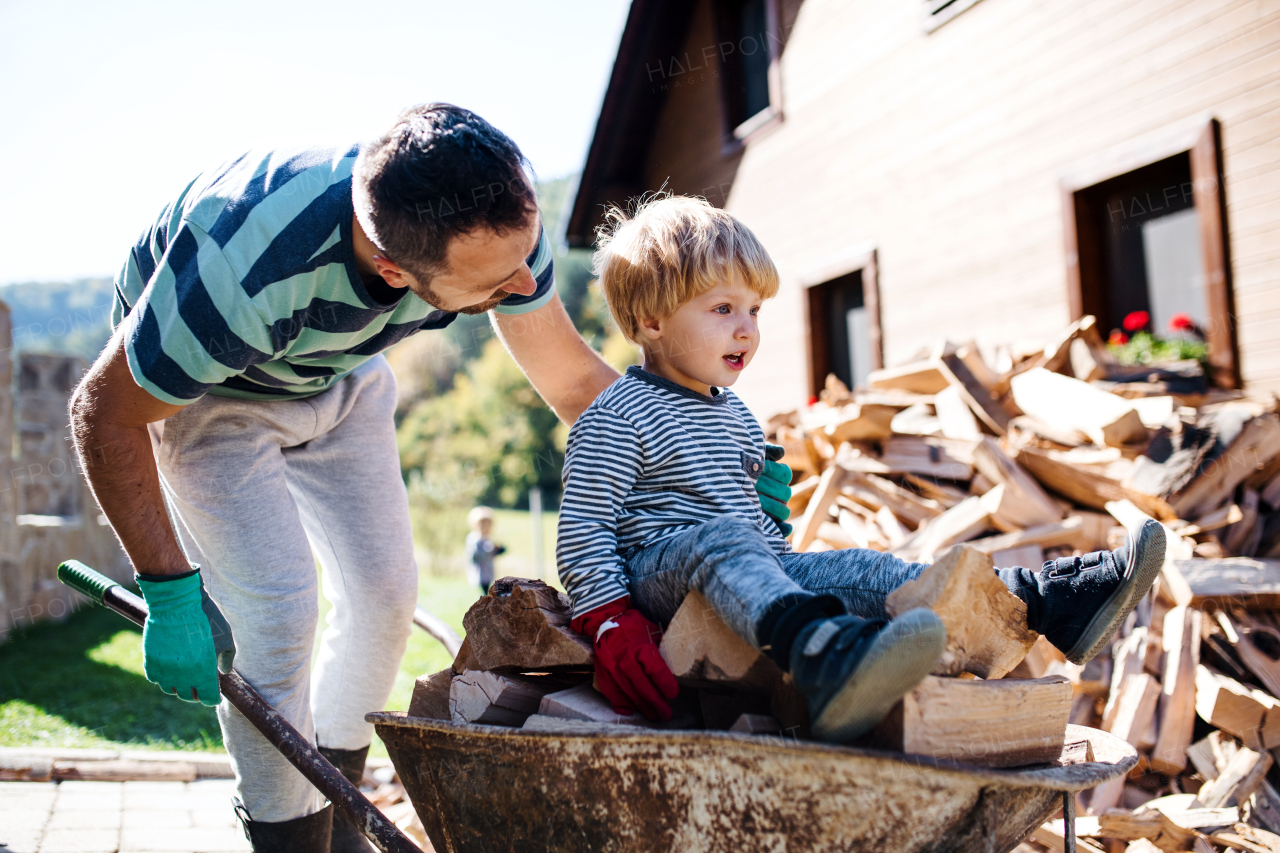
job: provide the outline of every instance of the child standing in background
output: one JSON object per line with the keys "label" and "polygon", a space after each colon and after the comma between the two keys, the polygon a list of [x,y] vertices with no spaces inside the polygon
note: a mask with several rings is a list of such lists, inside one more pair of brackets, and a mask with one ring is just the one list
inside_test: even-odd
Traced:
{"label": "child standing in background", "polygon": [[497,544],[490,539],[493,523],[493,512],[489,507],[477,506],[469,513],[468,520],[471,530],[466,539],[466,552],[468,576],[471,583],[478,585],[486,596],[494,579],[494,558],[506,551],[505,547]]}

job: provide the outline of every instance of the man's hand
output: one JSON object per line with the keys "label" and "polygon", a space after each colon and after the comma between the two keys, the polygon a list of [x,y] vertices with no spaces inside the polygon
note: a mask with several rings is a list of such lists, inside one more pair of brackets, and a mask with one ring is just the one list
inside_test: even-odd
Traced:
{"label": "man's hand", "polygon": [[575,328],[558,295],[543,306],[529,313],[512,315],[493,312],[490,316],[502,342],[538,393],[564,423],[572,425],[601,392],[620,377],[585,341]]}
{"label": "man's hand", "polygon": [[147,679],[184,701],[198,702],[211,707],[219,704],[218,670],[230,671],[236,651],[228,623],[204,590],[198,568],[179,575],[135,576],[149,610],[143,634],[144,670]]}
{"label": "man's hand", "polygon": [[790,514],[788,503],[791,497],[790,483],[792,478],[792,472],[790,468],[779,461],[783,455],[783,447],[766,444],[766,460],[764,470],[755,482],[758,495],[763,511],[777,522],[784,536],[790,534],[792,526],[786,522]]}
{"label": "man's hand", "polygon": [[615,712],[621,715],[630,715],[638,709],[647,719],[669,721],[673,715],[668,701],[678,694],[679,688],[675,678],[659,651],[660,629],[637,611],[629,607],[629,597],[624,597],[575,618],[570,625],[573,630],[592,639],[595,653],[596,686],[610,702]]}

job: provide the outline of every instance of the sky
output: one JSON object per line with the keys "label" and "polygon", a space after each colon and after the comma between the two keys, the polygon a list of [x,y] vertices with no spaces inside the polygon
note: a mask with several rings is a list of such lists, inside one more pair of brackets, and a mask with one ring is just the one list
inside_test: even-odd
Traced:
{"label": "sky", "polygon": [[378,134],[405,105],[441,99],[472,109],[512,137],[528,156],[540,178],[558,178],[581,170],[627,12],[628,0],[454,0],[365,0],[356,4],[314,0],[225,0],[216,4],[149,0],[0,0],[0,236],[0,284],[114,275],[137,236],[197,173],[247,149],[278,144],[349,144]]}

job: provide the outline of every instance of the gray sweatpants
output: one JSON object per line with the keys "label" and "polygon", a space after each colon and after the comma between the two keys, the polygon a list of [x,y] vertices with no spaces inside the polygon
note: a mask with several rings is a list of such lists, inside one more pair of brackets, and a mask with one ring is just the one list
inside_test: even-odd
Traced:
{"label": "gray sweatpants", "polygon": [[[363,714],[385,707],[410,631],[418,584],[405,490],[401,477],[394,431],[395,380],[384,358],[378,355],[321,394],[302,400],[257,403],[207,395],[151,429],[159,473],[175,530],[190,561],[201,564],[206,585],[230,623],[237,643],[236,669],[298,730],[321,746],[342,749],[359,749],[370,743],[373,731]],[[236,773],[239,797],[254,821],[279,822],[312,813],[323,807],[324,798],[225,700],[218,708],[219,723]],[[314,670],[311,665],[318,615],[316,557],[323,567],[323,594],[332,604]]]}
{"label": "gray sweatpants", "polygon": [[757,632],[762,617],[779,601],[806,592],[838,596],[850,613],[865,618],[886,618],[885,597],[898,586],[917,577],[927,566],[905,561],[890,554],[863,549],[776,555],[756,524],[734,517],[721,517],[644,548],[629,557],[625,567],[633,605],[653,621],[666,626],[690,590],[698,590],[730,628],[757,647],[762,644]]}

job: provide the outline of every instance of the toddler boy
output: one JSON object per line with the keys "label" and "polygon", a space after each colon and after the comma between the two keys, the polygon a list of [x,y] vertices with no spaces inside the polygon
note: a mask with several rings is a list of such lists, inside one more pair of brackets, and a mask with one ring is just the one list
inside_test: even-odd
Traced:
{"label": "toddler boy", "polygon": [[[559,575],[574,605],[572,627],[594,641],[597,685],[620,714],[638,709],[649,718],[669,719],[678,686],[656,648],[661,632],[690,590],[699,590],[726,625],[789,672],[809,703],[813,734],[821,740],[846,743],[869,730],[933,668],[945,645],[945,630],[935,613],[922,607],[889,620],[883,606],[887,594],[925,568],[873,550],[856,549],[800,554],[791,550],[777,521],[763,513],[754,486],[766,463],[763,431],[746,407],[728,389],[751,361],[759,345],[758,311],[779,289],[777,272],[765,249],[744,225],[698,198],[665,197],[647,201],[630,217],[615,209],[601,235],[594,268],[618,328],[643,350],[643,366],[633,366],[589,407],[569,432],[557,550]],[[1163,528],[1151,521],[1119,550],[1048,562],[1041,570],[1001,569],[1000,578],[1028,605],[1028,623],[1076,662],[1093,658],[1153,583],[1164,556]]]}

